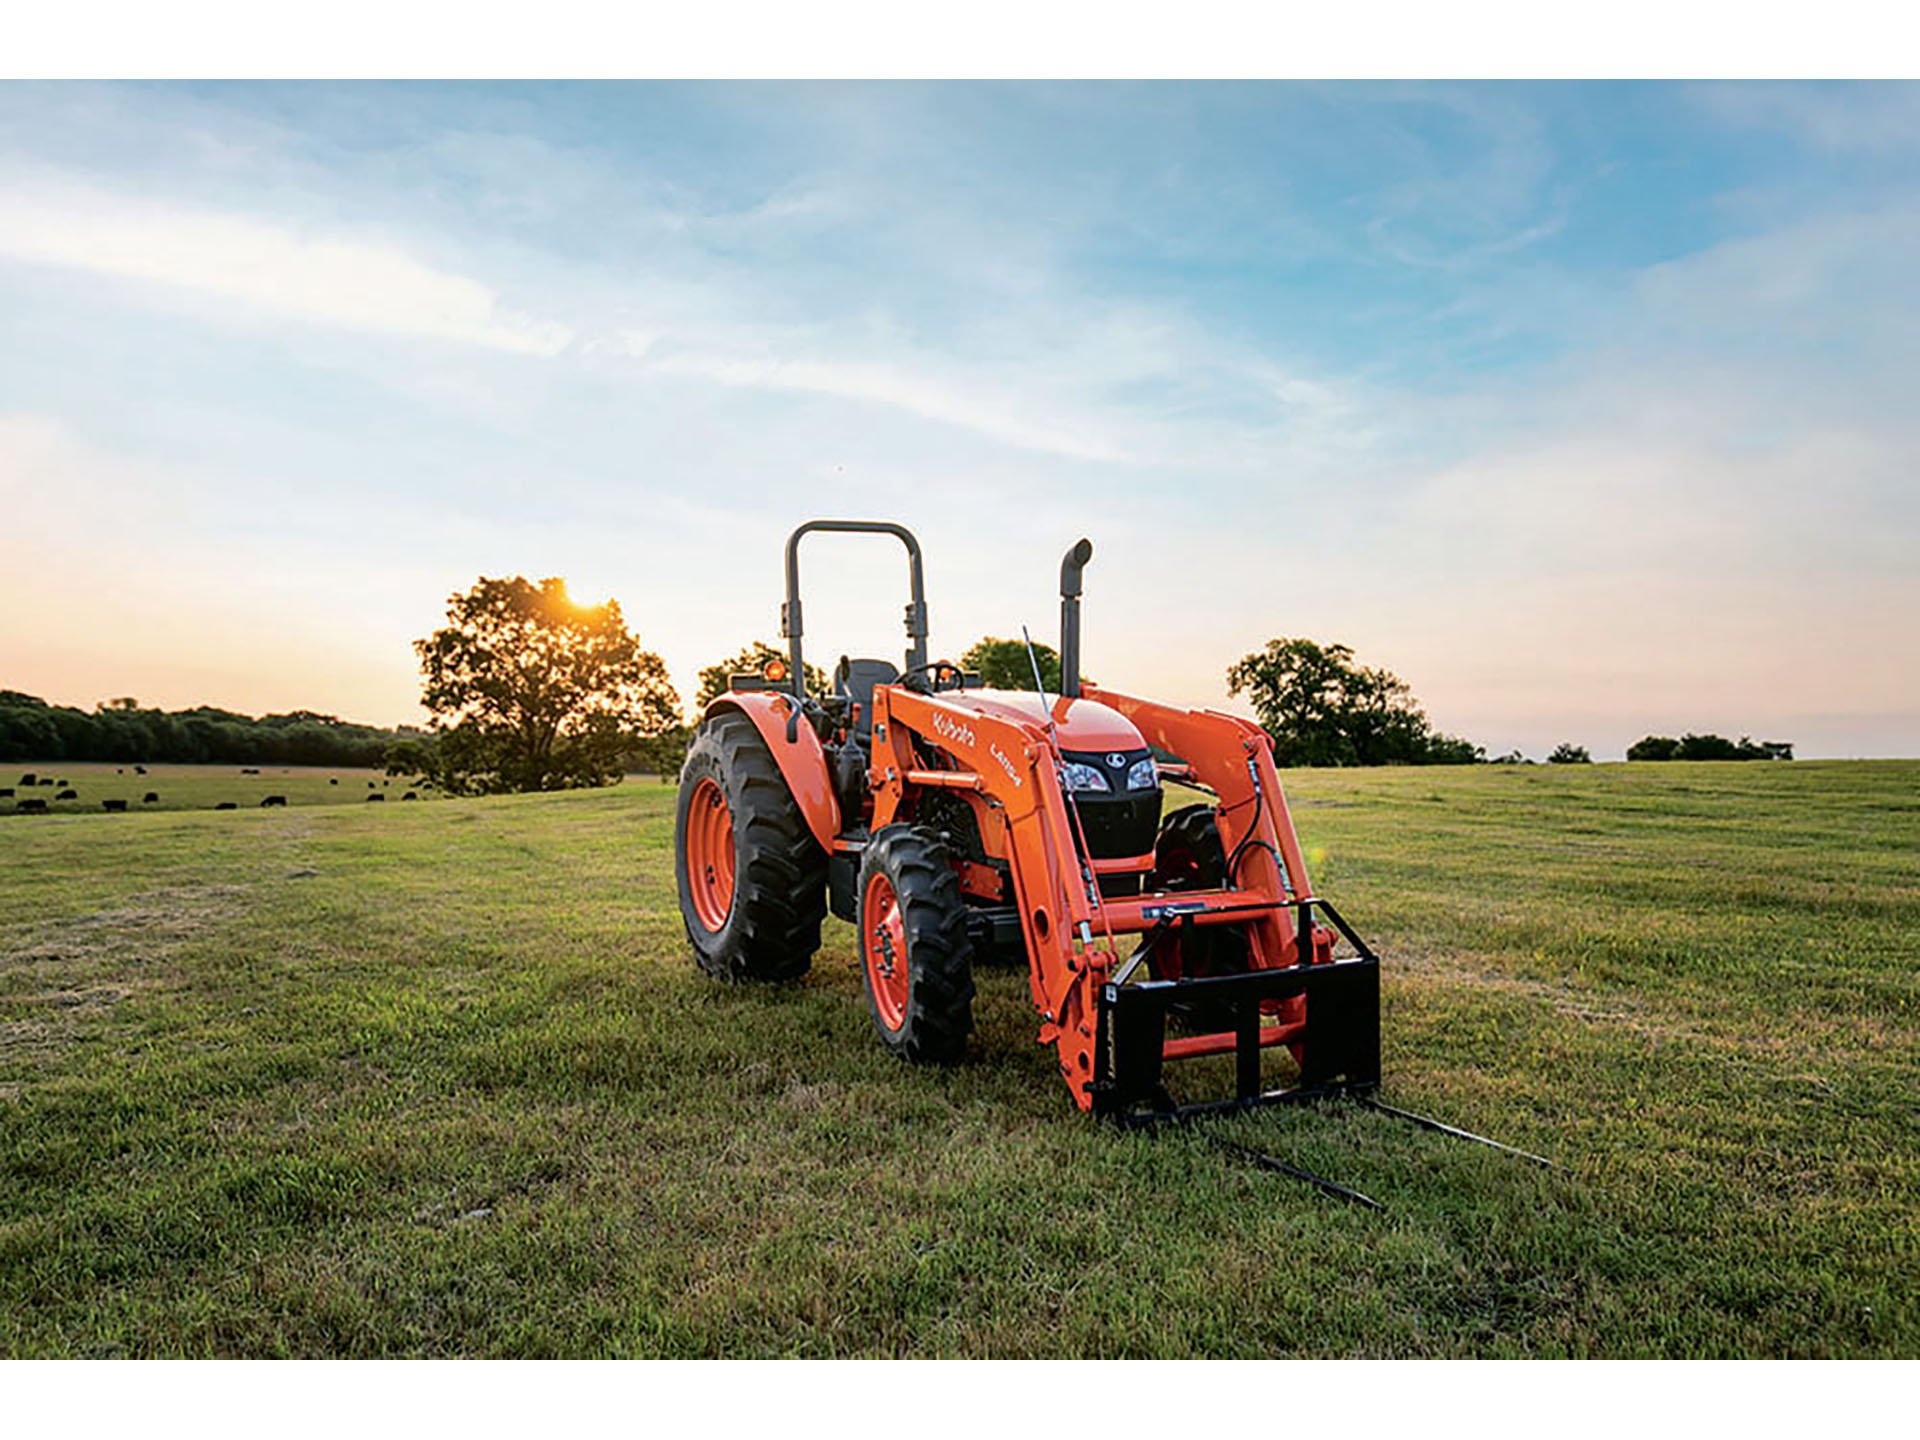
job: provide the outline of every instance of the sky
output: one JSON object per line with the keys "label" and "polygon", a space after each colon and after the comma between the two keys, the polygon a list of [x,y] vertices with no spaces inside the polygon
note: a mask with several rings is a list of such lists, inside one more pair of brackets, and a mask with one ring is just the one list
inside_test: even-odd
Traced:
{"label": "sky", "polygon": [[[1563,740],[1615,759],[1641,734],[1704,731],[1794,741],[1801,756],[1920,755],[1920,86],[1900,84],[885,84],[0,84],[0,685],[87,708],[108,697],[421,724],[415,639],[441,625],[447,597],[485,575],[565,576],[578,600],[614,599],[690,700],[700,667],[777,632],[784,536],[811,517],[897,519],[925,548],[934,654],[957,655],[984,633],[1057,640],[1059,557],[1082,534],[1095,543],[1085,597],[1085,669],[1115,689],[1228,709],[1227,666],[1277,635],[1341,643],[1406,680],[1439,730],[1538,757]],[[804,548],[809,658],[900,653],[906,568],[894,542],[827,536]]]}

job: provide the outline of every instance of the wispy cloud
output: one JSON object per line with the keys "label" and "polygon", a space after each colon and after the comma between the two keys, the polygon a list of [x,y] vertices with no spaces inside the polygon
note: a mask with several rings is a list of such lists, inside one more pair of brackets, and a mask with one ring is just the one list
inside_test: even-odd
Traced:
{"label": "wispy cloud", "polygon": [[0,189],[0,258],[73,268],[187,291],[330,326],[379,334],[424,337],[524,355],[553,355],[570,340],[569,328],[511,312],[487,286],[473,279],[433,268],[389,245],[335,234],[307,233],[249,216],[125,199],[97,190],[60,184]]}
{"label": "wispy cloud", "polygon": [[1695,87],[1691,93],[1701,110],[1730,126],[1775,132],[1832,151],[1892,152],[1920,149],[1920,85],[1906,82],[1836,84],[1715,84]]}

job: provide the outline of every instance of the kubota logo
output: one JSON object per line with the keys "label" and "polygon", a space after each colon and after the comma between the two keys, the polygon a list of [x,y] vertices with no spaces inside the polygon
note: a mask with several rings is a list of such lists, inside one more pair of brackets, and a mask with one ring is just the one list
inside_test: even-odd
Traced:
{"label": "kubota logo", "polygon": [[943,712],[935,712],[931,723],[934,730],[948,740],[971,747],[976,744],[976,736],[971,726],[956,721]]}

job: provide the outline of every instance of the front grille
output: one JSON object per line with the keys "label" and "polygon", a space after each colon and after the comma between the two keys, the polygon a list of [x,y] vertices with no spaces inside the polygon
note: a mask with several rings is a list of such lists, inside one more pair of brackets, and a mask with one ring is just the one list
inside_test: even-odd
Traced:
{"label": "front grille", "polygon": [[1153,853],[1162,809],[1162,791],[1157,781],[1151,789],[1126,790],[1126,776],[1133,766],[1151,755],[1147,748],[1121,752],[1062,752],[1064,759],[1094,767],[1107,779],[1109,791],[1074,791],[1068,799],[1077,806],[1089,853],[1095,859],[1135,858]]}
{"label": "front grille", "polygon": [[1132,858],[1149,855],[1153,852],[1158,830],[1162,803],[1161,790],[1156,789],[1117,796],[1078,792],[1071,798],[1078,811],[1090,857],[1098,859]]}

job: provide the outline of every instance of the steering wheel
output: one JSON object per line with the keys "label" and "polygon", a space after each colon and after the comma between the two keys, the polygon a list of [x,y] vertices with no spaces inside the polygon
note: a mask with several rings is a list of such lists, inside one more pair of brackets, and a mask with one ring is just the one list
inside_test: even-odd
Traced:
{"label": "steering wheel", "polygon": [[[912,667],[903,674],[901,682],[909,688],[926,693],[960,689],[964,686],[965,673],[956,663],[946,660],[936,660]],[[915,685],[914,678],[919,676],[921,683]]]}

